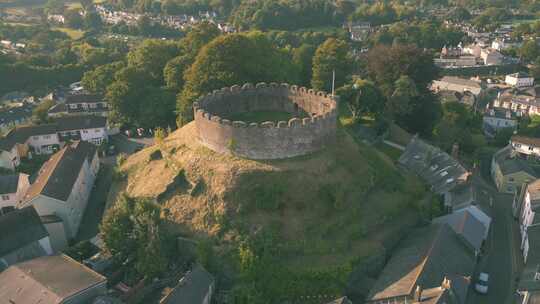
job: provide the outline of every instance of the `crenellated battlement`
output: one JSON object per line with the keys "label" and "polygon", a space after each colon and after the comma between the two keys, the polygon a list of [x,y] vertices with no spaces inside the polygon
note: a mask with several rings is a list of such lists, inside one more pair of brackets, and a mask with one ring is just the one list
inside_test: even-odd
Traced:
{"label": "crenellated battlement", "polygon": [[[200,141],[217,152],[226,152],[249,158],[262,159],[284,158],[308,153],[320,149],[327,138],[335,133],[337,114],[337,104],[334,97],[324,92],[316,92],[311,89],[294,85],[273,83],[259,83],[255,85],[248,83],[241,86],[237,85],[216,90],[204,96],[193,104],[194,114]],[[245,121],[232,121],[228,118],[240,113],[252,112],[254,111],[278,111],[292,113],[294,117],[287,121],[265,121],[260,123]]]}

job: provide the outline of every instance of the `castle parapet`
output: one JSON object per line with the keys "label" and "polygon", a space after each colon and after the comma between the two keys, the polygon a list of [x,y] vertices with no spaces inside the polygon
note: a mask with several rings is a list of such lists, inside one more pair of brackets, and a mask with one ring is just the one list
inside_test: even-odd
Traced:
{"label": "castle parapet", "polygon": [[[249,82],[241,86],[237,85],[216,90],[201,98],[193,104],[193,108],[199,141],[216,152],[233,154],[242,157],[254,159],[278,159],[307,154],[321,149],[335,137],[337,114],[337,103],[333,96],[322,92],[283,83],[258,83],[254,85]],[[251,121],[234,120],[235,115],[253,112],[274,112],[289,112],[294,117],[286,121],[266,121],[259,123]]]}

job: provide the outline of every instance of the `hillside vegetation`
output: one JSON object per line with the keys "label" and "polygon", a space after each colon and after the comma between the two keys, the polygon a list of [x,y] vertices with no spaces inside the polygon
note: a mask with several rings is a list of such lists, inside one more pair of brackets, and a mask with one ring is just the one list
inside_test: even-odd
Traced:
{"label": "hillside vegetation", "polygon": [[424,188],[415,178],[399,173],[390,159],[370,147],[357,143],[343,129],[339,129],[334,145],[312,155],[283,160],[269,161],[255,161],[216,153],[197,143],[194,124],[190,123],[175,132],[158,144],[132,155],[119,167],[124,179],[125,190],[129,196],[155,198],[166,210],[173,231],[183,235],[198,238],[210,237],[216,245],[220,258],[226,258],[238,268],[228,270],[228,275],[239,280],[247,276],[245,266],[254,267],[255,262],[245,262],[246,251],[257,261],[262,261],[280,274],[273,273],[262,286],[254,286],[258,293],[288,297],[298,297],[316,290],[336,294],[342,292],[352,267],[363,258],[386,251],[385,245],[393,243],[409,227],[415,224],[419,217],[419,204],[424,194]]}

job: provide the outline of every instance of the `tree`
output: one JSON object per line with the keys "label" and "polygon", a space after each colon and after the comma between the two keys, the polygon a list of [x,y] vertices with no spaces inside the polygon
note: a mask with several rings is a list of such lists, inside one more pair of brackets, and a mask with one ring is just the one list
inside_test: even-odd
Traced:
{"label": "tree", "polygon": [[412,107],[412,102],[414,98],[418,97],[419,93],[413,80],[409,76],[403,75],[395,82],[394,88],[395,88],[387,103],[386,110],[392,120],[399,116],[404,116],[411,113]]}
{"label": "tree", "polygon": [[333,38],[330,38],[317,48],[315,55],[313,58],[313,77],[311,83],[313,89],[320,90],[331,91],[332,87],[333,72],[335,71],[335,87],[341,87],[345,82],[345,80],[351,69],[351,61],[348,54],[349,52],[349,45],[344,41]]}
{"label": "tree", "polygon": [[537,80],[540,80],[540,55],[536,60],[534,64],[530,69],[530,72],[533,77]]}
{"label": "tree", "polygon": [[164,68],[163,73],[166,86],[174,91],[179,92],[183,88],[184,82],[184,73],[189,67],[192,63],[193,59],[188,55],[180,55],[168,61]]}
{"label": "tree", "polygon": [[32,114],[32,119],[35,123],[40,124],[45,123],[49,121],[48,112],[48,111],[51,107],[55,105],[55,101],[49,99],[41,102],[38,106],[33,109]]}
{"label": "tree", "polygon": [[368,75],[373,79],[387,100],[388,119],[395,120],[397,124],[413,133],[418,132],[429,136],[440,114],[440,105],[437,98],[429,91],[428,86],[438,75],[438,70],[433,63],[431,54],[411,45],[402,45],[398,44],[390,46],[379,45],[370,50],[367,57],[367,67]]}
{"label": "tree", "polygon": [[97,30],[101,28],[103,24],[100,15],[95,11],[87,11],[84,17],[83,23],[84,27],[84,28],[92,30]]}
{"label": "tree", "polygon": [[48,0],[45,5],[44,10],[46,14],[62,14],[64,10],[64,1],[60,0]]}
{"label": "tree", "polygon": [[116,259],[122,262],[131,257],[135,262],[135,269],[139,275],[148,278],[153,278],[158,276],[166,270],[174,247],[167,244],[171,241],[164,226],[160,213],[160,207],[148,200],[131,198],[123,194],[112,209],[107,211],[100,226],[100,236],[102,237],[106,250],[112,254]]}
{"label": "tree", "polygon": [[313,45],[309,44],[303,44],[298,48],[294,49],[293,54],[293,62],[297,67],[299,71],[299,79],[298,84],[308,87],[310,85],[312,76],[313,68],[312,66],[313,62],[313,58],[317,49]]}
{"label": "tree", "polygon": [[93,70],[86,72],[83,76],[81,81],[84,88],[90,92],[96,94],[105,94],[107,86],[113,82],[115,73],[123,68],[125,64],[122,62],[115,62],[113,63],[107,64],[99,66]]}
{"label": "tree", "polygon": [[262,82],[282,82],[297,79],[287,54],[275,48],[263,34],[255,32],[247,34],[235,34],[218,37],[202,48],[191,67],[185,73],[185,86],[177,98],[177,109],[181,123],[188,123],[192,118],[192,103],[199,97],[213,90],[228,86],[249,82],[253,83]]}
{"label": "tree", "polygon": [[340,96],[340,100],[346,102],[354,119],[358,119],[363,115],[370,115],[377,117],[382,114],[385,104],[385,100],[373,82],[368,80],[359,79],[352,84],[347,85],[337,90],[337,95]]}
{"label": "tree", "polygon": [[540,57],[540,48],[536,42],[537,41],[531,40],[526,42],[522,45],[522,46],[519,51],[519,54],[523,60],[530,61],[534,61],[538,58]]}
{"label": "tree", "polygon": [[79,10],[75,9],[70,9],[65,12],[64,16],[66,25],[72,28],[73,28],[77,29],[82,28],[83,22],[83,18],[81,15]]}
{"label": "tree", "polygon": [[146,40],[135,49],[129,52],[127,56],[128,61],[128,65],[136,68],[147,73],[155,80],[154,82],[159,85],[164,83],[163,78],[163,70],[167,62],[177,55],[178,49],[175,44],[167,41],[149,39]]}

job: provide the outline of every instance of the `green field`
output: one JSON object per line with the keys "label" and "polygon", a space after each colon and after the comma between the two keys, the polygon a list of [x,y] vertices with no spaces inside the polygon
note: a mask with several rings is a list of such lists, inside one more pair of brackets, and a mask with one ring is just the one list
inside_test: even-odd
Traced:
{"label": "green field", "polygon": [[71,39],[76,40],[82,38],[85,32],[83,31],[70,28],[62,27],[53,27],[53,30],[55,30],[63,32],[67,34]]}

